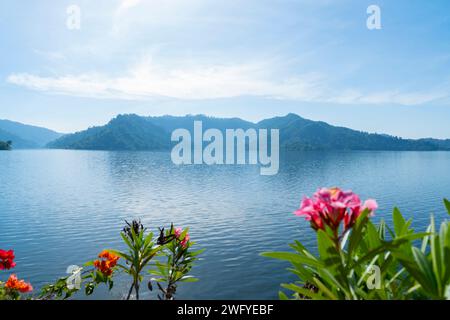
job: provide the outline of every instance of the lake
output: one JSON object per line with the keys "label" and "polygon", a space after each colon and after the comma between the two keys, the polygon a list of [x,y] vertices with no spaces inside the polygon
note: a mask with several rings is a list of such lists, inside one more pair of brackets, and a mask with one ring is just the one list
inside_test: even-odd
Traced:
{"label": "lake", "polygon": [[[324,186],[351,189],[365,199],[369,197],[377,199],[380,207],[374,220],[384,217],[389,221],[392,208],[397,205],[406,216],[414,218],[413,227],[424,230],[433,212],[440,221],[446,216],[442,198],[450,198],[450,152],[289,152],[280,154],[280,171],[276,176],[260,176],[258,166],[174,166],[168,152],[113,152],[46,150],[18,150],[10,152],[0,152],[0,249],[15,249],[17,266],[13,271],[37,288],[65,274],[67,266],[91,260],[104,248],[122,248],[119,233],[126,219],[140,218],[146,227],[155,231],[160,226],[169,226],[172,221],[177,226],[190,227],[191,238],[197,242],[197,247],[206,249],[192,273],[200,278],[200,282],[184,284],[178,290],[178,299],[277,299],[280,283],[295,279],[285,270],[287,264],[258,256],[263,251],[288,250],[288,243],[296,239],[311,247],[315,246],[315,236],[308,223],[292,214],[304,195],[310,195],[318,188]],[[124,279],[120,279],[110,295],[104,290],[96,291],[95,298],[122,298],[128,286]],[[143,289],[147,298],[153,298],[152,294]]]}

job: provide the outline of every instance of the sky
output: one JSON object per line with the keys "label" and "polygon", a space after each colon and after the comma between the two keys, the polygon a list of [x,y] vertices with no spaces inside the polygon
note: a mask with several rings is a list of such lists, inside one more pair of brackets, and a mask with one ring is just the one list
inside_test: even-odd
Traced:
{"label": "sky", "polygon": [[[2,0],[0,4],[0,119],[8,119],[41,126],[67,133],[106,123],[117,114],[164,115],[203,114],[220,117],[240,117],[247,120],[255,121],[292,112],[307,118],[365,131],[391,134],[408,138],[429,137],[450,139],[450,0],[369,0],[99,0],[41,1]],[[381,29],[370,30],[365,23],[370,15],[366,11],[371,4],[380,7]],[[76,28],[78,8],[80,28]]]}

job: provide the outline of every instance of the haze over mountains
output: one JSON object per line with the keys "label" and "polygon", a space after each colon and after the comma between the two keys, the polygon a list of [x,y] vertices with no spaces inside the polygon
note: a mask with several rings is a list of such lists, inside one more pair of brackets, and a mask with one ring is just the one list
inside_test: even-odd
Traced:
{"label": "haze over mountains", "polygon": [[13,148],[20,149],[37,148],[41,148],[45,147],[48,143],[62,136],[63,134],[44,128],[30,125],[26,125],[21,123],[7,120],[0,120],[0,141],[13,141]]}
{"label": "haze over mountains", "polygon": [[342,127],[333,126],[324,122],[305,119],[295,114],[289,114],[285,116],[272,118],[255,123],[250,122],[237,118],[215,118],[202,115],[191,115],[180,117],[171,116],[151,117],[144,117],[132,114],[118,116],[103,126],[93,127],[83,131],[63,136],[47,144],[48,148],[63,149],[108,150],[168,150],[175,144],[170,141],[172,131],[179,128],[185,128],[192,132],[194,120],[202,121],[204,130],[211,128],[217,128],[223,132],[227,129],[280,129],[280,148],[294,150],[417,150],[421,151],[450,150],[450,139],[445,140],[431,139],[422,139],[416,140],[399,138],[383,134],[373,134],[354,130]]}

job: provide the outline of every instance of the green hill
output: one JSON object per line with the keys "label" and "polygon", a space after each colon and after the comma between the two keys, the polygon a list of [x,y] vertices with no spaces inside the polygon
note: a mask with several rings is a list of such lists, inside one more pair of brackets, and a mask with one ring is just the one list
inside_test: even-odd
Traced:
{"label": "green hill", "polygon": [[168,149],[170,145],[170,136],[162,129],[154,125],[145,118],[134,115],[120,115],[110,121],[107,125],[99,127],[93,127],[83,131],[64,136],[48,144],[48,148],[67,149],[104,150],[159,150]]}
{"label": "green hill", "polygon": [[289,114],[283,117],[277,117],[254,123],[237,118],[228,119],[209,117],[202,115],[190,115],[182,117],[169,116],[155,117],[143,117],[135,115],[120,115],[112,120],[105,126],[91,128],[77,133],[64,136],[48,144],[49,148],[100,150],[168,150],[173,145],[170,140],[172,130],[184,128],[192,132],[194,121],[202,121],[204,130],[214,128],[221,130],[242,128],[243,129],[255,128],[280,129],[280,144],[281,148],[292,150],[409,150],[431,151],[436,150],[450,150],[450,145],[447,140],[428,139],[410,140],[386,135],[363,132],[341,127],[333,126],[324,122],[308,120],[294,114]]}
{"label": "green hill", "polygon": [[404,139],[387,135],[373,134],[354,130],[342,127],[338,127],[330,125],[324,122],[308,120],[294,114],[290,114],[285,117],[279,117],[262,121],[257,127],[276,128],[280,129],[280,142],[281,146],[287,149],[302,150],[401,150],[416,150],[420,151],[431,150],[450,149],[444,145],[440,145],[436,142],[441,140],[432,141]]}

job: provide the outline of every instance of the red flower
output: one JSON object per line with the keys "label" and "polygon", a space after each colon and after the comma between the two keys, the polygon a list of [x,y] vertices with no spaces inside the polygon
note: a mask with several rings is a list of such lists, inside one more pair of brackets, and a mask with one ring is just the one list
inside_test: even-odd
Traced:
{"label": "red flower", "polygon": [[[180,243],[184,249],[185,248],[186,248],[190,240],[190,235],[188,234],[187,233],[183,239],[182,238]],[[179,241],[183,232],[183,229],[181,228],[176,228],[174,232],[175,236]]]}
{"label": "red flower", "polygon": [[372,216],[378,206],[375,200],[370,199],[362,203],[359,196],[350,191],[343,191],[338,188],[322,188],[317,191],[312,198],[304,198],[299,209],[294,213],[299,216],[305,216],[306,220],[310,221],[312,227],[316,230],[320,229],[324,230],[326,225],[337,232],[343,221],[343,226],[344,232],[351,228],[364,210],[368,210]]}
{"label": "red flower", "polygon": [[7,250],[9,251],[1,250],[0,248],[0,270],[4,270],[4,269],[8,270],[15,267],[16,265],[17,264],[13,261],[15,257],[14,252],[13,250]]}
{"label": "red flower", "polygon": [[187,234],[186,235],[182,241],[181,242],[182,247],[185,248],[187,247],[190,240],[190,236],[191,235]]}
{"label": "red flower", "polygon": [[102,273],[107,276],[110,276],[113,272],[113,268],[117,265],[117,261],[121,258],[106,250],[104,250],[99,254],[99,258],[101,258],[101,260],[95,260],[94,263],[95,268],[96,268]]}
{"label": "red flower", "polygon": [[22,293],[32,292],[33,288],[30,283],[27,283],[23,280],[19,280],[16,275],[12,274],[9,278],[5,284],[5,288],[12,290],[16,290]]}

